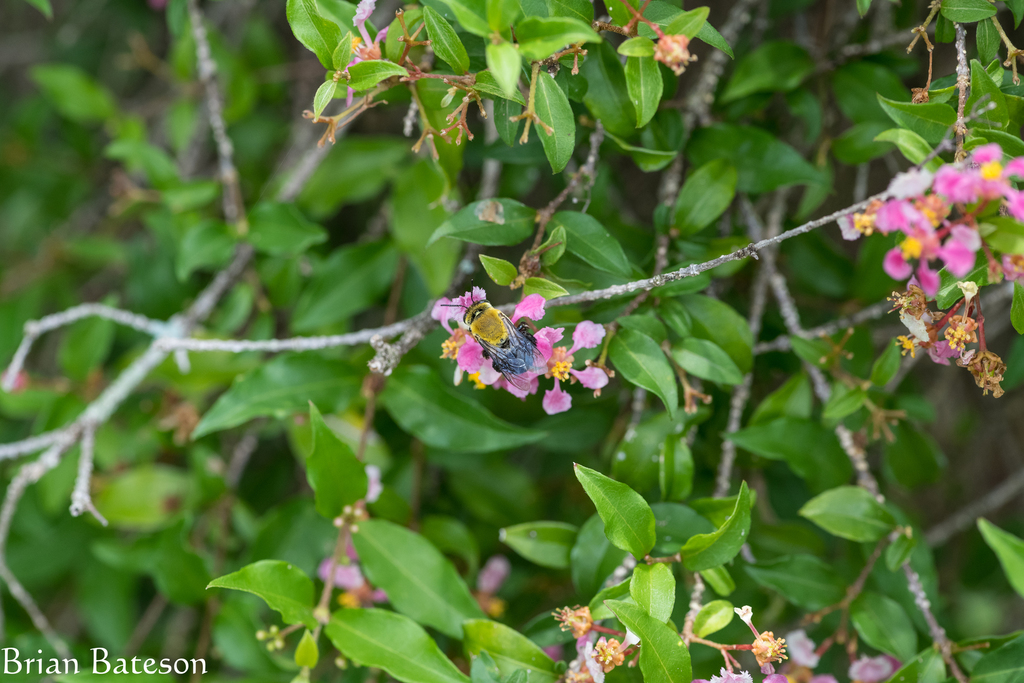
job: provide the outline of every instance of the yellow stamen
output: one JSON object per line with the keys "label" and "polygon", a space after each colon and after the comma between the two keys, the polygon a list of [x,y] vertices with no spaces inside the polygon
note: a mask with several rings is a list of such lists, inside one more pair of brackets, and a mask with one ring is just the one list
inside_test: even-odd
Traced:
{"label": "yellow stamen", "polygon": [[337,600],[340,605],[345,608],[354,609],[361,607],[361,602],[358,596],[351,592],[346,591],[339,595]]}
{"label": "yellow stamen", "polygon": [[870,236],[873,232],[875,224],[875,213],[859,213],[854,215],[854,225],[855,229],[864,234]]}
{"label": "yellow stamen", "polygon": [[566,361],[560,361],[552,365],[550,370],[551,376],[559,380],[565,380],[569,378],[569,371],[572,367],[570,362]]}
{"label": "yellow stamen", "polygon": [[896,338],[897,345],[902,347],[901,355],[905,356],[909,350],[912,358],[916,357],[916,348],[912,339],[907,336],[901,335]]}
{"label": "yellow stamen", "polygon": [[485,389],[486,385],[480,380],[480,372],[476,372],[468,375],[468,379],[473,382],[475,389]]}
{"label": "yellow stamen", "polygon": [[908,237],[900,245],[902,251],[905,259],[914,258],[920,258],[922,251],[922,243],[917,239],[913,237]]}
{"label": "yellow stamen", "polygon": [[982,165],[980,169],[981,175],[983,179],[988,181],[1001,179],[1003,168],[1000,162],[996,161],[992,161]]}

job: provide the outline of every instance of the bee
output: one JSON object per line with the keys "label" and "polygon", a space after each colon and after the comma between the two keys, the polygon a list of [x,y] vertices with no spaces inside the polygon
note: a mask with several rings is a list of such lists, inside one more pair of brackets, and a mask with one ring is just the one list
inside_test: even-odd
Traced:
{"label": "bee", "polygon": [[529,372],[542,373],[546,372],[546,365],[540,352],[537,347],[537,342],[525,320],[521,320],[518,325],[514,324],[508,316],[485,300],[479,300],[464,308],[463,325],[471,335],[483,348],[482,354],[484,358],[490,360],[494,369],[502,374],[506,381],[523,391],[529,390],[529,382],[522,376]]}

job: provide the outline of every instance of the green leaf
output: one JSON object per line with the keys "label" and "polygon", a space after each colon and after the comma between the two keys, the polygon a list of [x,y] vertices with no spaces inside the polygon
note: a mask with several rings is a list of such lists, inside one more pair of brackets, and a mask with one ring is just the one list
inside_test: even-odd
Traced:
{"label": "green leaf", "polygon": [[486,13],[489,26],[495,33],[508,35],[510,26],[517,22],[523,16],[523,9],[519,2],[507,2],[504,0],[486,0]]}
{"label": "green leaf", "polygon": [[568,295],[569,292],[556,283],[546,279],[537,277],[526,278],[523,288],[524,297],[533,294],[539,294],[548,300]]}
{"label": "green leaf", "polygon": [[314,595],[314,588],[312,580],[296,567],[289,563],[277,560],[261,560],[230,574],[217,578],[210,582],[208,588],[225,588],[253,593],[263,599],[269,607],[280,613],[284,622],[288,624],[302,624],[309,628],[316,628],[317,622],[313,615]]}
{"label": "green leaf", "polygon": [[731,46],[727,43],[722,35],[709,23],[705,22],[700,28],[696,35],[697,38],[728,55],[731,59],[735,57]]}
{"label": "green leaf", "polygon": [[661,347],[652,338],[630,329],[621,329],[612,339],[609,344],[609,358],[626,381],[653,392],[661,398],[671,417],[678,406],[678,393],[675,374]]}
{"label": "green leaf", "polygon": [[865,16],[869,9],[871,4],[871,0],[857,0],[857,8],[858,12],[861,17]]}
{"label": "green leaf", "polygon": [[505,41],[498,43],[487,43],[485,50],[485,54],[487,66],[494,79],[500,87],[506,97],[513,97],[518,91],[518,85],[521,68],[522,59],[516,47],[511,43]]}
{"label": "green leaf", "polygon": [[[970,112],[984,98],[986,104],[996,105],[972,124],[977,128],[1003,128],[1009,123],[1009,114],[1005,97],[999,88],[986,71],[984,66],[977,60],[971,60],[971,82],[970,95],[965,106],[965,111]],[[989,21],[984,24],[991,25]]]}
{"label": "green leaf", "polygon": [[542,128],[535,129],[535,134],[538,135],[554,174],[559,173],[565,168],[572,156],[575,146],[575,119],[566,94],[552,78],[543,73],[538,73],[535,97],[535,110],[540,119],[553,129],[553,133],[549,134]]}
{"label": "green leaf", "polygon": [[332,65],[335,70],[344,70],[351,60],[353,36],[351,31],[347,31],[340,39],[332,54]]}
{"label": "green leaf", "polygon": [[589,25],[593,22],[595,15],[593,4],[587,0],[547,0],[547,6],[549,15],[553,17],[572,17],[580,20]]}
{"label": "green leaf", "polygon": [[551,683],[558,677],[560,672],[553,661],[546,655],[542,649],[528,638],[515,630],[497,622],[484,619],[474,619],[464,622],[465,638],[464,644],[470,655],[477,655],[484,650],[494,659],[502,676],[508,676],[518,670],[525,670],[531,681]]}
{"label": "green leaf", "polygon": [[870,121],[890,122],[889,118],[876,98],[877,93],[892,100],[910,103],[912,94],[903,83],[901,77],[893,69],[881,64],[864,60],[860,60],[845,64],[831,74],[831,89],[840,110],[854,123],[864,123]]}
{"label": "green leaf", "polygon": [[288,354],[279,356],[237,378],[229,390],[220,396],[213,406],[206,412],[192,434],[193,439],[243,424],[256,417],[269,416],[284,418],[296,413],[305,412],[310,400],[328,413],[344,409],[357,394],[360,386],[359,377],[346,362],[328,359],[312,354]]}
{"label": "green leaf", "polygon": [[547,231],[547,238],[536,251],[541,254],[541,264],[545,267],[549,267],[555,264],[565,254],[568,238],[566,230],[563,225],[558,225]]}
{"label": "green leaf", "polygon": [[844,164],[855,165],[865,163],[884,155],[892,150],[891,146],[883,141],[877,141],[877,136],[885,132],[890,124],[886,122],[876,121],[869,121],[856,124],[842,133],[835,139],[832,151],[836,159]]}
{"label": "green leaf", "polygon": [[867,398],[867,391],[859,387],[851,389],[844,385],[838,384],[823,408],[822,417],[826,420],[840,420],[845,417],[852,414],[861,408]]}
{"label": "green leaf", "polygon": [[674,629],[647,614],[640,606],[626,602],[607,599],[606,604],[626,628],[638,636],[643,644],[640,650],[640,666],[645,683],[689,683],[692,678],[690,657],[687,648]]}
{"label": "green leaf", "polygon": [[[505,90],[505,85],[500,85],[491,71],[485,70],[477,73],[474,88],[478,93],[488,96],[496,100],[510,100],[520,105],[526,105],[526,100],[517,88],[519,68],[517,55],[517,62],[508,65],[515,68],[514,73],[508,74],[510,90]],[[505,119],[507,123],[513,123],[508,121],[508,115]]]}
{"label": "green leaf", "polygon": [[317,644],[310,631],[306,629],[296,649],[294,657],[294,661],[297,666],[303,667],[314,668],[318,662],[319,654]]}
{"label": "green leaf", "polygon": [[693,630],[695,635],[704,638],[724,628],[730,624],[735,613],[732,603],[726,600],[715,600],[704,605],[698,613],[694,621]]}
{"label": "green leaf", "polygon": [[259,251],[276,256],[295,256],[302,253],[312,246],[327,241],[327,234],[323,227],[310,221],[291,203],[269,202],[262,202],[252,209],[249,219],[250,228],[247,238]]}
{"label": "green leaf", "polygon": [[971,672],[971,680],[977,683],[1019,683],[1024,675],[1024,635],[1006,644],[981,658]]}
{"label": "green leaf", "polygon": [[1005,0],[1005,3],[1013,15],[1014,19],[1014,29],[1018,28],[1024,16],[1024,0]]}
{"label": "green leaf", "polygon": [[879,94],[877,98],[883,109],[895,123],[918,134],[929,144],[938,144],[956,120],[956,113],[949,105],[941,103],[931,103],[915,104],[887,99]]}
{"label": "green leaf", "polygon": [[604,522],[599,514],[594,514],[582,526],[570,554],[572,581],[578,593],[584,597],[592,596],[597,593],[610,574],[620,565],[627,553],[614,546],[605,534]]}
{"label": "green leaf", "polygon": [[408,72],[402,67],[386,60],[366,60],[353,65],[348,68],[350,79],[347,86],[356,91],[362,91],[372,88],[382,81],[395,76],[402,77],[408,76]]}
{"label": "green leaf", "polygon": [[1011,305],[1010,318],[1014,329],[1020,334],[1024,334],[1024,289],[1019,282],[1015,281],[1012,301]]}
{"label": "green leaf", "polygon": [[731,594],[736,588],[736,584],[729,573],[724,566],[721,566],[699,572],[705,582],[719,595],[725,596]]}
{"label": "green leaf", "polygon": [[325,628],[325,633],[342,654],[362,666],[382,669],[394,678],[405,683],[469,683],[469,679],[442,653],[433,639],[419,626],[405,616],[381,609],[342,609],[335,612]]}
{"label": "green leaf", "polygon": [[649,506],[639,494],[625,484],[613,480],[595,471],[575,463],[574,470],[577,478],[592,501],[605,525],[604,530],[606,536],[614,545],[633,554],[638,559],[645,557],[655,545],[655,517]]}
{"label": "green leaf", "polygon": [[635,568],[630,583],[630,594],[636,604],[655,620],[664,623],[671,617],[676,601],[676,582],[672,571],[667,564],[657,563],[652,565],[638,564]]}
{"label": "green leaf", "polygon": [[350,316],[367,308],[387,291],[391,284],[399,256],[398,252],[390,242],[372,242],[337,249],[316,269],[313,277],[297,301],[291,327],[298,333],[310,332],[342,321]]}
{"label": "green leaf", "polygon": [[504,528],[499,531],[499,540],[510,547],[523,557],[538,565],[559,569],[568,568],[570,564],[570,553],[578,534],[578,528],[573,525],[560,522],[540,521],[542,522],[530,522]]}
{"label": "green leaf", "polygon": [[328,519],[333,519],[341,515],[344,507],[364,498],[367,492],[368,481],[364,466],[356,457],[349,445],[340,440],[327,426],[315,405],[311,401],[309,407],[313,438],[312,452],[306,460],[307,478],[315,496],[316,508],[319,514]]}
{"label": "green leaf", "polygon": [[651,39],[639,36],[628,39],[619,45],[617,52],[622,55],[629,57],[652,57],[655,52],[655,44]]}
{"label": "green leaf", "polygon": [[758,92],[786,92],[796,88],[814,71],[815,63],[805,49],[793,43],[780,41],[765,43],[755,50],[740,59],[720,99],[723,103],[733,101]]}
{"label": "green leaf", "polygon": [[589,24],[573,17],[550,17],[528,16],[516,25],[516,37],[521,54],[528,59],[533,61],[545,59],[569,44],[588,42],[601,42],[600,37]]}
{"label": "green leaf", "polygon": [[699,232],[719,218],[730,205],[735,195],[738,178],[737,170],[727,161],[719,159],[709,162],[689,174],[680,191],[676,201],[673,224],[684,237]]}
{"label": "green leaf", "polygon": [[985,0],[942,0],[940,12],[945,17],[954,23],[974,23],[995,15],[996,9],[993,4]]}
{"label": "green leaf", "polygon": [[667,151],[635,146],[630,144],[621,138],[611,133],[606,133],[607,137],[614,141],[621,149],[629,154],[641,170],[648,173],[660,170],[669,165],[678,155],[678,151]]}
{"label": "green leaf", "polygon": [[635,134],[636,122],[635,109],[628,96],[623,67],[615,50],[606,40],[599,45],[588,49],[588,56],[580,66],[580,72],[588,83],[588,89],[583,98],[584,103],[594,117],[600,120],[610,133],[627,139]]}
{"label": "green leaf", "polygon": [[750,524],[750,500],[745,480],[742,484],[732,513],[721,527],[712,533],[693,536],[686,542],[681,551],[684,566],[691,571],[699,571],[717,567],[733,559],[747,540]]}
{"label": "green leaf", "polygon": [[486,10],[483,0],[440,0],[448,6],[461,26],[468,32],[481,37],[488,37],[493,32],[485,18]]}
{"label": "green leaf", "polygon": [[785,415],[767,420],[749,424],[746,428],[724,435],[739,447],[765,458],[785,461],[797,475],[807,480],[812,491],[820,491],[846,482],[852,474],[852,468],[834,433],[817,421]]}
{"label": "green leaf", "polygon": [[996,554],[1010,584],[1018,594],[1024,597],[1024,542],[1018,537],[995,526],[983,518],[979,518],[977,522],[978,527],[985,541]]}
{"label": "green leaf", "polygon": [[53,15],[52,8],[50,0],[26,0],[26,2],[40,11],[47,19],[52,21]]}
{"label": "green leaf", "polygon": [[668,501],[684,500],[691,493],[694,470],[693,456],[685,440],[675,433],[665,437],[661,445],[658,457],[658,479],[660,492],[663,500]]}
{"label": "green leaf", "polygon": [[475,402],[458,393],[442,382],[435,371],[427,367],[403,365],[393,373],[380,397],[382,405],[401,428],[418,438],[429,446],[454,452],[469,453],[483,453],[514,448],[543,439],[546,433],[515,426],[498,418]]}
{"label": "green leaf", "polygon": [[592,618],[596,620],[610,618],[614,616],[604,603],[606,600],[617,599],[622,597],[629,596],[631,580],[627,579],[619,583],[614,584],[602,589],[591,601],[588,606],[590,610]]}
{"label": "green leaf", "polygon": [[672,356],[680,366],[690,374],[709,381],[730,385],[740,384],[743,380],[743,374],[726,352],[713,342],[693,337],[689,337],[672,346]]}
{"label": "green leaf", "polygon": [[80,68],[66,64],[45,64],[32,67],[30,71],[31,78],[39,87],[62,116],[80,123],[92,123],[105,121],[116,115],[117,110],[114,98],[107,88],[100,84]]}
{"label": "green leaf", "polygon": [[325,69],[331,69],[333,65],[332,55],[341,38],[341,31],[337,24],[323,17],[319,11],[316,0],[286,0],[286,14],[287,20],[295,36],[304,46],[315,54]]}
{"label": "green leaf", "polygon": [[384,520],[372,519],[360,522],[358,533],[352,533],[353,543],[359,555],[362,569],[372,584],[386,591],[389,601],[395,610],[426,626],[430,626],[455,639],[463,638],[462,622],[466,619],[483,618],[484,614],[450,561],[443,556],[433,544],[415,532]]}
{"label": "green leaf", "polygon": [[870,381],[875,385],[881,387],[886,385],[895,375],[898,371],[901,364],[901,358],[900,347],[893,343],[889,343],[873,364],[870,377]]}
{"label": "green leaf", "polygon": [[917,537],[913,534],[912,530],[908,528],[906,533],[899,533],[896,538],[885,550],[885,559],[886,565],[890,572],[894,572],[901,568],[909,559],[917,544]]}
{"label": "green leaf", "polygon": [[913,624],[902,607],[895,601],[883,595],[870,591],[863,591],[850,606],[850,617],[857,632],[862,640],[874,648],[891,655],[902,661],[906,661],[913,658],[917,651],[917,637]]}
{"label": "green leaf", "polygon": [[793,148],[760,128],[730,124],[715,124],[695,130],[687,148],[687,154],[695,165],[700,166],[717,159],[725,160],[738,170],[737,190],[758,194],[794,184],[819,184],[823,182],[822,173]]}
{"label": "green leaf", "polygon": [[423,9],[423,16],[429,38],[431,42],[431,47],[436,55],[451,66],[456,74],[465,74],[469,67],[469,58],[465,47],[450,24],[435,10],[427,4]]}
{"label": "green leaf", "polygon": [[1000,46],[1000,38],[994,24],[990,21],[979,21],[976,27],[976,42],[979,58],[983,63],[988,64],[997,58]]}
{"label": "green leaf", "polygon": [[632,271],[621,245],[598,220],[591,215],[575,211],[561,211],[552,215],[549,225],[549,229],[564,228],[566,235],[566,249],[589,265],[599,270],[628,278]]}
{"label": "green leaf", "polygon": [[741,371],[745,373],[750,371],[752,366],[752,350],[753,341],[749,326],[745,318],[729,305],[723,302],[704,295],[688,295],[679,298],[692,321],[692,335],[698,338],[706,339],[715,343],[726,351]]}
{"label": "green leaf", "polygon": [[691,39],[700,34],[706,24],[706,20],[710,12],[710,7],[699,7],[692,10],[684,12],[673,18],[665,27],[665,33],[672,35],[684,35]]}
{"label": "green leaf", "polygon": [[853,486],[840,486],[819,495],[809,501],[800,509],[799,514],[833,535],[857,542],[872,542],[881,539],[895,527],[895,518],[865,489]]}
{"label": "green leaf", "polygon": [[488,275],[496,284],[503,286],[509,286],[518,275],[518,269],[511,263],[502,259],[491,257],[481,254],[479,257],[480,261]]}
{"label": "green leaf", "polygon": [[105,482],[99,494],[94,496],[95,505],[113,528],[141,531],[151,531],[168,525],[176,515],[183,499],[187,496],[191,488],[190,480],[185,471],[160,464],[153,465],[145,464],[116,474]]}
{"label": "green leaf", "polygon": [[504,199],[485,199],[468,204],[452,216],[438,228],[427,243],[427,247],[444,237],[490,246],[517,244],[533,234],[536,211],[515,200]]}
{"label": "green leaf", "polygon": [[819,610],[839,602],[845,596],[845,583],[832,567],[817,557],[806,554],[799,554],[782,557],[769,561],[746,566],[745,571],[760,585],[776,591],[792,604],[809,611]]}
{"label": "green leaf", "polygon": [[653,117],[657,113],[663,90],[662,76],[657,62],[651,57],[645,57],[629,56],[626,63],[625,72],[627,91],[636,111],[637,122],[636,127],[641,128],[647,124]]}

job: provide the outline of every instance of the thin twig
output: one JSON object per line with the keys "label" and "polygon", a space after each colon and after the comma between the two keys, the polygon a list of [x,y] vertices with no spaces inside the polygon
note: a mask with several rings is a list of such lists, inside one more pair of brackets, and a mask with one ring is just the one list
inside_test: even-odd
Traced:
{"label": "thin twig", "polygon": [[96,509],[92,501],[90,493],[90,485],[93,468],[93,461],[96,425],[88,422],[82,424],[82,432],[80,440],[80,451],[78,471],[71,499],[70,514],[76,517],[87,511],[91,513],[103,526],[108,526],[108,522]]}
{"label": "thin twig", "polygon": [[[885,314],[892,310],[892,304],[887,301],[879,301],[853,314],[805,331],[806,338],[816,338],[822,336],[830,336],[841,330],[884,317]],[[789,351],[792,347],[790,336],[782,335],[770,341],[754,344],[753,353],[757,355],[774,351]]]}
{"label": "thin twig", "polygon": [[974,526],[978,518],[999,508],[1017,498],[1018,494],[1024,489],[1024,468],[1013,474],[1002,483],[979,499],[967,505],[927,531],[924,536],[926,542],[933,547],[943,545],[958,533]]}
{"label": "thin twig", "polygon": [[955,44],[957,55],[956,84],[958,91],[957,117],[954,126],[956,138],[956,148],[955,161],[959,162],[965,160],[964,142],[967,130],[964,118],[966,103],[970,86],[970,68],[967,60],[966,47],[966,31],[963,25],[959,23],[954,23],[956,36]]}
{"label": "thin twig", "polygon": [[968,679],[959,667],[952,654],[953,644],[931,610],[931,603],[921,583],[919,575],[913,570],[909,562],[903,565],[903,570],[906,577],[909,589],[913,596],[916,605],[922,613],[928,625],[931,636],[934,642],[938,647],[943,659],[959,683],[967,683]]}

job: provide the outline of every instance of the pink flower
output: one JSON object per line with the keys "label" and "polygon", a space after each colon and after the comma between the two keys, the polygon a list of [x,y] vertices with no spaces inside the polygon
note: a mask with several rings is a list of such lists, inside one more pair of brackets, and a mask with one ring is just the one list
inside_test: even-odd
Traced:
{"label": "pink flower", "polygon": [[1001,147],[995,143],[991,143],[975,148],[971,154],[971,161],[979,165],[981,165],[992,162],[1000,162],[1004,156]]}
{"label": "pink flower", "polygon": [[531,294],[517,304],[511,318],[512,323],[516,323],[520,318],[525,317],[535,321],[542,319],[545,314],[545,300],[543,296],[539,294]]}
{"label": "pink flower", "polygon": [[563,656],[563,648],[561,644],[555,644],[542,648],[545,654],[550,658],[556,662],[562,660]]}
{"label": "pink flower", "polygon": [[572,336],[573,340],[573,344],[567,355],[571,355],[581,348],[586,349],[595,348],[601,343],[605,336],[606,332],[604,326],[590,321],[581,321],[576,327]]}
{"label": "pink flower", "polygon": [[375,8],[376,0],[361,0],[357,6],[355,14],[353,18],[353,22],[360,33],[367,46],[372,42],[365,27],[365,23],[369,18]]}
{"label": "pink flower", "polygon": [[551,357],[554,344],[562,339],[565,330],[558,328],[546,327],[541,329],[534,335],[537,342],[537,347],[546,363]]}
{"label": "pink flower", "polygon": [[962,278],[973,268],[976,258],[976,251],[981,247],[981,241],[977,231],[965,226],[954,226],[951,231],[951,236],[939,250],[939,254],[949,271],[957,277]]}
{"label": "pink flower", "polygon": [[453,334],[453,330],[449,323],[449,321],[458,315],[459,309],[452,306],[453,302],[449,298],[442,297],[435,302],[431,310],[431,318],[439,322],[449,334]]}
{"label": "pink flower", "polygon": [[609,380],[607,373],[599,367],[591,366],[579,371],[575,370],[570,370],[570,374],[576,378],[581,384],[585,388],[597,391],[601,389],[608,384]]}
{"label": "pink flower", "polygon": [[530,375],[527,381],[527,386],[525,390],[509,383],[499,374],[498,380],[493,383],[494,388],[504,389],[518,398],[523,399],[528,395],[536,394],[539,387],[539,381],[538,376],[533,373],[526,373]]}
{"label": "pink flower", "polygon": [[[354,564],[344,564],[336,563],[334,569],[334,585],[345,590],[356,590],[364,586],[365,580],[358,566]],[[322,581],[326,583],[329,576],[329,571],[331,562],[331,558],[325,558],[318,567],[318,575]]]}
{"label": "pink flower", "polygon": [[922,227],[927,230],[930,226],[926,218],[913,206],[909,202],[902,200],[892,200],[884,204],[877,213],[875,224],[878,230],[884,234],[888,234],[897,230],[908,232],[912,226]]}
{"label": "pink flower", "polygon": [[884,271],[892,278],[896,280],[903,280],[910,276],[912,272],[912,266],[905,260],[902,249],[898,246],[889,250],[884,257],[883,266]]}
{"label": "pink flower", "polygon": [[605,673],[601,664],[597,662],[594,656],[594,644],[585,636],[577,640],[577,650],[580,654],[580,644],[583,643],[582,657],[584,665],[595,683],[604,683],[605,677]]}
{"label": "pink flower", "polygon": [[1002,257],[1002,265],[1005,278],[1009,281],[1015,281],[1024,278],[1024,256],[1004,254]]}
{"label": "pink flower", "polygon": [[904,173],[898,173],[891,181],[888,187],[888,192],[897,199],[906,199],[924,194],[931,187],[935,174],[925,170],[912,169]]}
{"label": "pink flower", "polygon": [[721,668],[719,676],[712,676],[710,683],[753,683],[751,675],[746,671],[741,671],[737,673],[730,672],[723,668]]}
{"label": "pink flower", "polygon": [[547,414],[552,415],[568,411],[571,407],[572,401],[570,395],[561,389],[560,382],[556,379],[554,388],[546,391],[542,403],[542,407]]}
{"label": "pink flower", "polygon": [[815,676],[810,679],[810,683],[838,683],[837,679],[833,676],[828,674],[823,674]]}
{"label": "pink flower", "polygon": [[922,289],[929,298],[934,297],[938,291],[940,284],[940,279],[938,273],[923,263],[917,268],[917,275],[921,284]]}
{"label": "pink flower", "polygon": [[511,564],[505,556],[499,555],[495,555],[490,557],[479,573],[477,579],[477,589],[481,592],[490,594],[494,594],[498,591],[509,575],[511,570]]}
{"label": "pink flower", "polygon": [[959,356],[959,351],[951,347],[948,341],[944,340],[935,343],[927,349],[929,357],[934,363],[942,365],[949,365],[949,358],[953,358]]}
{"label": "pink flower", "polygon": [[368,487],[365,499],[366,503],[373,503],[377,501],[383,490],[381,478],[381,471],[379,467],[375,465],[369,464],[364,467],[368,480]]}
{"label": "pink flower", "polygon": [[1005,165],[1003,174],[1006,179],[1012,176],[1024,179],[1024,157],[1017,157]]}
{"label": "pink flower", "polygon": [[[465,343],[460,347],[456,361],[460,369],[470,374],[478,372],[485,365],[483,355],[483,347],[471,337],[467,337]],[[488,363],[486,365],[490,366],[492,364]]]}
{"label": "pink flower", "polygon": [[[1010,189],[1006,191],[1006,206],[1009,213],[1015,218],[1020,221],[1024,221],[1024,192]],[[1018,160],[1024,162],[1024,157]]]}
{"label": "pink flower", "polygon": [[855,220],[851,214],[844,214],[837,219],[837,224],[839,225],[843,239],[850,241],[856,240],[863,234],[855,228]]}
{"label": "pink flower", "polygon": [[972,203],[977,200],[980,192],[979,182],[981,178],[968,172],[963,172],[950,164],[939,169],[935,176],[933,184],[933,191],[944,196],[950,203]]}
{"label": "pink flower", "polygon": [[783,675],[779,674],[769,674],[763,679],[763,683],[789,683],[787,677]]}
{"label": "pink flower", "polygon": [[851,664],[848,673],[851,680],[863,683],[878,683],[889,678],[899,667],[899,663],[887,656],[881,655],[873,658],[865,655]]}
{"label": "pink flower", "polygon": [[794,665],[807,667],[812,669],[818,665],[820,658],[815,652],[815,643],[809,638],[804,630],[800,629],[789,633],[785,637],[790,660]]}

